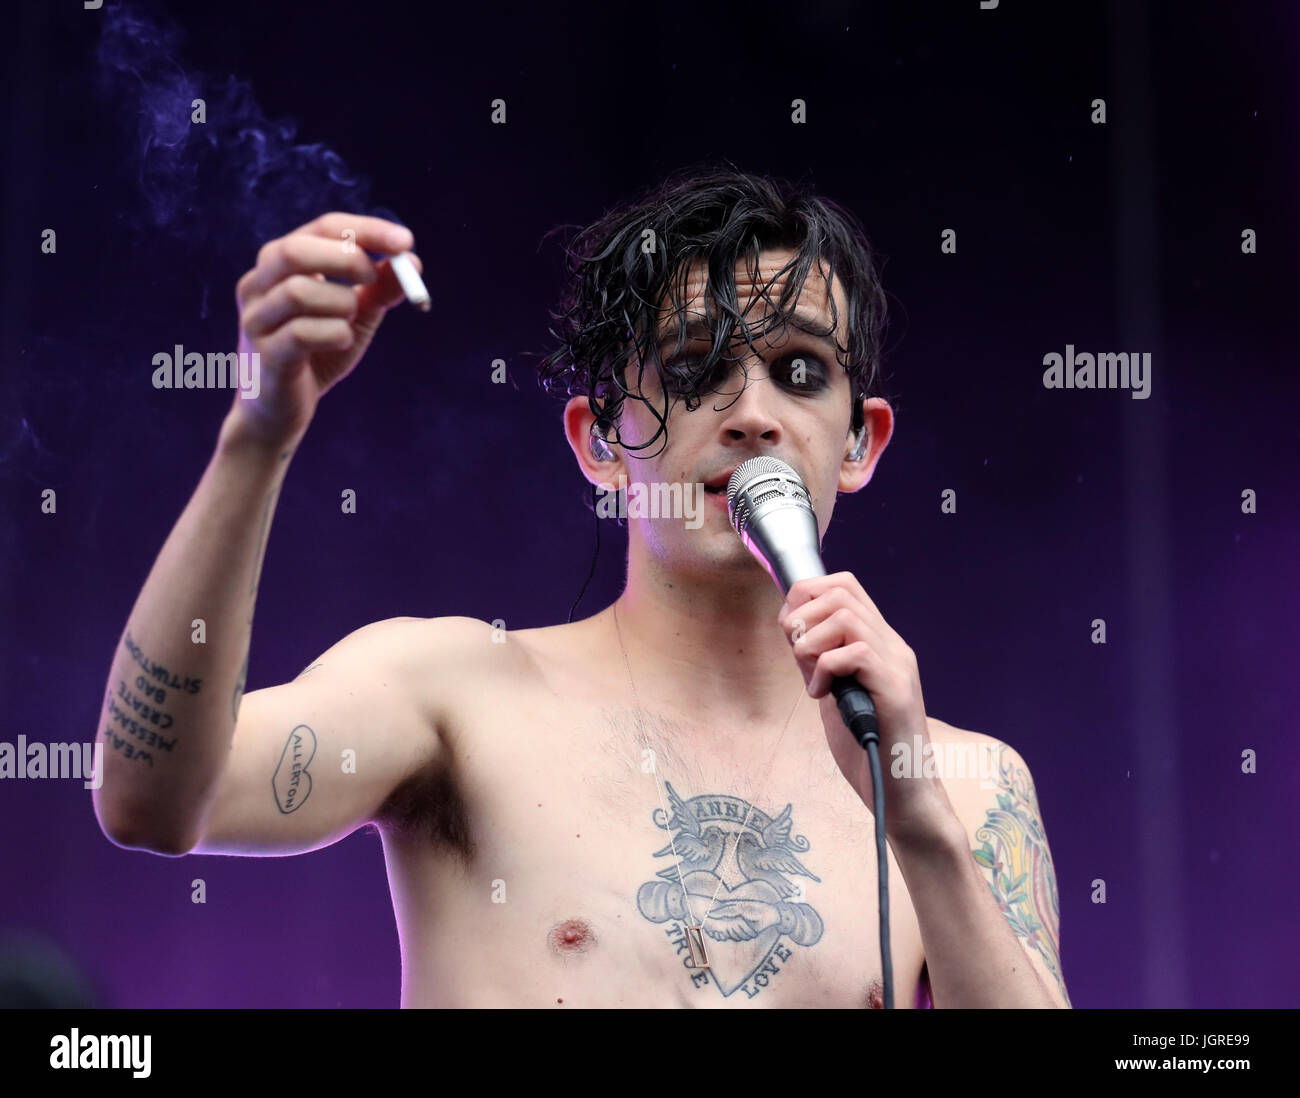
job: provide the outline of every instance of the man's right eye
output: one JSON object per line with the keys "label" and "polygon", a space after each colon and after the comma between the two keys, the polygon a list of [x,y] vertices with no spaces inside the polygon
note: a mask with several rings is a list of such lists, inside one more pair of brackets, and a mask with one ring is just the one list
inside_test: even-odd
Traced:
{"label": "man's right eye", "polygon": [[707,378],[701,374],[705,359],[678,359],[666,365],[664,371],[665,385],[674,396],[683,396],[693,392],[710,392],[724,381],[727,373],[725,362],[715,363]]}

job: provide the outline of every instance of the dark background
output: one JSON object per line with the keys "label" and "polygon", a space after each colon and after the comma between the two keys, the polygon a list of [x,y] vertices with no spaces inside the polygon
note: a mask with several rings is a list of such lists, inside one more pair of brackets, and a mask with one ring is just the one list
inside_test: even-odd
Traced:
{"label": "dark background", "polygon": [[[435,311],[395,310],[359,370],[323,401],[281,494],[261,584],[247,689],[282,683],[360,624],[397,615],[468,615],[518,628],[562,621],[589,567],[593,521],[553,403],[538,391],[533,372],[562,275],[555,225],[583,223],[672,170],[720,155],[749,170],[805,179],[859,215],[883,255],[892,314],[887,363],[897,432],[868,490],[841,503],[825,543],[830,567],[852,569],[919,658],[929,713],[1012,743],[1032,766],[1059,877],[1064,971],[1075,1006],[1296,1006],[1298,667],[1296,281],[1300,8],[1288,3],[889,4],[520,6],[227,2],[124,7],[109,1],[96,13],[77,3],[23,3],[6,9],[1,332],[2,740],[91,741],[113,648],[150,565],[208,460],[229,393],[151,388],[156,351],[234,349],[234,284],[263,242],[330,208],[395,211],[415,231]],[[396,1006],[401,968],[379,839],[367,831],[307,857],[166,859],[116,848],[100,832],[80,782],[0,781],[0,933],[23,956],[63,955],[94,1002],[115,1006]],[[1043,355],[1076,349],[1152,351],[1152,395],[1043,388]],[[599,569],[579,614],[605,606],[621,589],[624,532],[608,523]],[[340,516],[339,485],[357,489],[361,514]],[[207,129],[187,123],[193,95],[208,99]],[[513,385],[490,384],[492,359],[507,361]],[[490,101],[507,100],[507,125],[490,125]],[[207,880],[208,904],[190,904],[192,878]],[[58,491],[58,515],[40,513],[42,489]],[[794,97],[807,100],[808,124],[790,124]],[[943,489],[957,490],[958,514],[939,513]],[[957,255],[939,253],[944,228],[957,230]],[[1241,253],[1243,229],[1258,232],[1258,255]],[[1090,643],[1092,619],[1106,620],[1108,643]],[[57,254],[40,253],[44,228],[57,230]],[[1107,125],[1089,121],[1096,97],[1106,99]],[[1243,490],[1257,492],[1258,514],[1242,514]]]}

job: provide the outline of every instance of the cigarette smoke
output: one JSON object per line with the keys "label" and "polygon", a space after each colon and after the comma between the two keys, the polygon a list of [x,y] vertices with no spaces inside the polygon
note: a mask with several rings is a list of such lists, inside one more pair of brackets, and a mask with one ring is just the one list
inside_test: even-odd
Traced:
{"label": "cigarette smoke", "polygon": [[[135,6],[124,3],[104,12],[103,30],[97,51],[97,75],[106,103],[113,103],[130,136],[129,163],[136,174],[143,205],[123,213],[134,228],[165,232],[179,240],[246,254],[249,248],[282,234],[332,208],[369,212],[370,180],[351,172],[339,154],[322,143],[298,142],[296,120],[267,118],[248,83],[233,76],[188,71],[181,59],[182,31]],[[191,122],[195,99],[206,101],[206,122]]]}

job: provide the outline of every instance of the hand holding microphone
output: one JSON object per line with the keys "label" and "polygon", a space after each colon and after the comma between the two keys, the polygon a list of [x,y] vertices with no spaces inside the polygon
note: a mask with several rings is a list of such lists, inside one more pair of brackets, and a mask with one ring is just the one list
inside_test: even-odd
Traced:
{"label": "hand holding microphone", "polygon": [[[827,575],[820,552],[816,515],[807,489],[797,472],[786,463],[772,457],[756,457],[741,464],[731,475],[727,492],[729,517],[739,536],[756,558],[766,566],[784,595],[799,581]],[[844,723],[864,750],[869,741],[879,742],[877,715],[871,696],[854,677],[842,674],[832,676],[829,687],[835,698]],[[813,692],[814,682],[809,682],[810,693],[817,698],[822,691]]]}
{"label": "hand holding microphone", "polygon": [[822,714],[829,748],[842,773],[872,812],[883,797],[883,778],[868,768],[871,747],[887,758],[906,752],[918,765],[890,781],[888,824],[891,837],[923,840],[949,824],[952,808],[938,778],[923,775],[920,764],[929,754],[930,736],[915,653],[885,620],[856,578],[846,571],[827,576],[821,558],[816,517],[807,487],[792,467],[776,458],[760,457],[744,462],[734,472],[728,485],[728,511],[735,529],[751,552],[766,567],[788,599],[781,621],[813,698],[834,697],[838,710],[824,703]]}

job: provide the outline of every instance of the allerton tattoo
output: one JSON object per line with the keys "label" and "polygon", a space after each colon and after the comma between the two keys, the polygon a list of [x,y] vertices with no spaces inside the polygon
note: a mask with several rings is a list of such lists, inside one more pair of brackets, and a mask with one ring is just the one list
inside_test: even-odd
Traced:
{"label": "allerton tattoo", "polygon": [[983,845],[972,852],[975,861],[991,873],[990,889],[1013,930],[1036,949],[1055,978],[1064,1000],[1069,1003],[1059,959],[1059,901],[1054,869],[1032,780],[1024,768],[1013,766],[1004,744],[998,748],[998,773],[997,808],[989,810],[985,821],[974,834]]}
{"label": "allerton tattoo", "polygon": [[[767,988],[793,954],[792,946],[812,947],[820,940],[825,926],[816,910],[802,900],[802,886],[787,879],[787,873],[821,881],[795,857],[811,846],[804,836],[791,836],[791,804],[774,818],[740,798],[723,794],[700,795],[685,801],[665,782],[672,816],[665,820],[662,807],[651,812],[655,827],[673,832],[672,841],[653,856],[673,858],[675,846],[678,861],[657,871],[658,880],[642,883],[637,894],[637,908],[646,920],[670,926],[665,932],[697,988],[712,982],[725,998],[740,990],[751,999]],[[703,933],[709,937],[708,968],[698,968],[687,932],[692,917],[704,920]],[[689,910],[682,897],[683,886],[689,899]]]}
{"label": "allerton tattoo", "polygon": [[308,769],[316,751],[317,743],[314,731],[306,724],[299,724],[291,731],[272,779],[272,789],[278,809],[283,814],[289,814],[297,810],[309,797],[312,786],[312,778]]}

